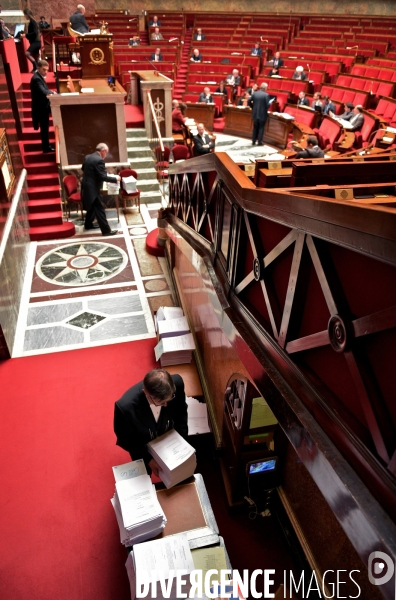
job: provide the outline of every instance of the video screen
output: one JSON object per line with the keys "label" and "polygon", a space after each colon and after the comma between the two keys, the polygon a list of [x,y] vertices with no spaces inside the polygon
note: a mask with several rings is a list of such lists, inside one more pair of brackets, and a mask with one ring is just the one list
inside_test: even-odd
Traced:
{"label": "video screen", "polygon": [[273,471],[276,469],[276,465],[277,461],[275,457],[274,459],[270,459],[250,464],[249,467],[249,475],[265,472]]}

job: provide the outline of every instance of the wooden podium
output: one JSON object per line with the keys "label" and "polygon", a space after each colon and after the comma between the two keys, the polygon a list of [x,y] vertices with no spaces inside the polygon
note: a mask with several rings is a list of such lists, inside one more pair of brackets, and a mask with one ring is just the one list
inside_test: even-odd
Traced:
{"label": "wooden podium", "polygon": [[114,64],[112,34],[88,35],[78,37],[80,46],[82,73],[83,78],[93,79],[114,76]]}
{"label": "wooden podium", "polygon": [[153,121],[147,96],[147,92],[150,92],[160,131],[162,137],[172,139],[172,88],[173,80],[157,71],[151,70],[145,71],[135,71],[131,72],[131,96],[132,104],[139,104],[140,99],[143,103],[146,130],[149,138],[153,138],[157,137]]}

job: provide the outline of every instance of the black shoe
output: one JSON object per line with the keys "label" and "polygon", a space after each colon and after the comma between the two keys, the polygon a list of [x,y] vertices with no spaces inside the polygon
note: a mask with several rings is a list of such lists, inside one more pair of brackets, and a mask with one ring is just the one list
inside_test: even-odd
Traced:
{"label": "black shoe", "polygon": [[263,142],[259,142],[258,145],[259,146],[263,146],[264,145]]}
{"label": "black shoe", "polygon": [[86,230],[100,229],[100,226],[97,224],[93,224],[92,227],[84,227],[84,230],[88,231]]}
{"label": "black shoe", "polygon": [[49,146],[48,149],[42,151],[45,153],[54,152],[55,150],[55,148],[51,146]]}
{"label": "black shoe", "polygon": [[254,141],[252,141],[252,145],[255,145],[257,143]]}
{"label": "black shoe", "polygon": [[112,230],[107,233],[104,233],[101,235],[106,236],[113,236],[117,234],[118,234],[118,230]]}

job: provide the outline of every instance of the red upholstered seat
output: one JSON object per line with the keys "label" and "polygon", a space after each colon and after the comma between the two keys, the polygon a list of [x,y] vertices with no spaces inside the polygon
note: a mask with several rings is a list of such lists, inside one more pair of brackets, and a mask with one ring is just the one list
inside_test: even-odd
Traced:
{"label": "red upholstered seat", "polygon": [[[132,199],[140,212],[140,191],[137,189],[136,191],[128,193],[121,187],[120,190],[121,198],[123,205],[123,210],[126,211],[126,203],[128,199]],[[136,171],[132,169],[124,169],[120,170],[119,174],[121,178],[126,178],[132,176],[136,179],[138,179],[138,175]]]}
{"label": "red upholstered seat", "polygon": [[78,190],[78,180],[76,176],[71,174],[64,177],[63,180],[63,186],[65,191],[66,199],[66,203],[68,214],[69,219],[70,217],[70,204],[75,204],[81,213],[81,217],[83,218],[83,210],[81,194]]}
{"label": "red upholstered seat", "polygon": [[337,140],[342,130],[341,126],[338,122],[331,119],[325,117],[322,122],[319,128],[314,129],[316,135],[317,135],[320,147],[323,149],[333,149],[335,141]]}
{"label": "red upholstered seat", "polygon": [[189,154],[190,154],[188,147],[186,145],[178,144],[180,145],[175,145],[172,150],[172,153],[174,162],[176,162],[180,160],[185,160],[189,158]]}

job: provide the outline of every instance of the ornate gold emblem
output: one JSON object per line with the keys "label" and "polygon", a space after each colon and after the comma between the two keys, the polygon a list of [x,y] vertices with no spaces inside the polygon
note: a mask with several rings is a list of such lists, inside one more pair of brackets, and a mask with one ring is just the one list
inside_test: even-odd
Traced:
{"label": "ornate gold emblem", "polygon": [[154,109],[158,123],[159,123],[165,120],[165,119],[163,115],[164,104],[162,103],[158,97],[157,97],[155,102],[153,104]]}
{"label": "ornate gold emblem", "polygon": [[99,48],[93,48],[90,53],[90,57],[91,61],[90,60],[89,64],[100,65],[106,64],[106,62],[104,59],[104,52]]}

